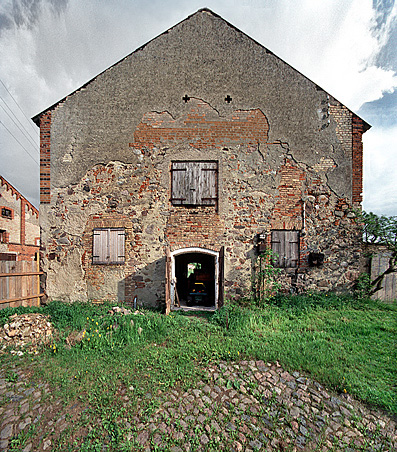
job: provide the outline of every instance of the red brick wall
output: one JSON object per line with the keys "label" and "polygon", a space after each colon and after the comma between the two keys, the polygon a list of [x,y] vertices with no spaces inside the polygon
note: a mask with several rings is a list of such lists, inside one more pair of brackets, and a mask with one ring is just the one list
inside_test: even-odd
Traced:
{"label": "red brick wall", "polygon": [[224,225],[224,221],[216,211],[216,207],[199,207],[193,208],[176,207],[172,211],[167,223],[167,228],[166,235],[171,250],[175,250],[187,247],[201,247],[218,251],[223,240]]}
{"label": "red brick wall", "polygon": [[353,114],[352,129],[352,201],[354,206],[359,207],[362,201],[363,183],[363,150],[362,135],[364,132],[364,125],[363,121],[359,118]]}
{"label": "red brick wall", "polygon": [[183,142],[199,149],[212,148],[242,144],[255,144],[267,141],[269,126],[266,116],[258,109],[246,111],[234,111],[229,117],[219,117],[207,103],[192,98],[189,102],[190,110],[182,119],[174,120],[169,113],[161,113],[151,112],[146,114],[134,133],[134,142],[129,145],[136,148],[145,147],[151,148],[165,142],[170,145]]}
{"label": "red brick wall", "polygon": [[303,186],[306,179],[306,176],[304,171],[296,166],[291,160],[286,160],[284,164],[280,168],[278,173],[281,179],[278,188],[278,194],[276,197],[276,204],[272,214],[271,229],[283,229],[290,230],[294,229],[298,230],[302,229],[302,213],[303,207],[302,200]]}
{"label": "red brick wall", "polygon": [[51,110],[43,114],[40,119],[40,202],[43,204],[49,204],[51,200],[50,187],[50,140],[51,118]]}
{"label": "red brick wall", "polygon": [[8,252],[13,253],[17,253],[17,260],[20,261],[29,261],[33,259],[35,255],[35,253],[39,251],[39,246],[28,245],[10,244],[8,246]]}

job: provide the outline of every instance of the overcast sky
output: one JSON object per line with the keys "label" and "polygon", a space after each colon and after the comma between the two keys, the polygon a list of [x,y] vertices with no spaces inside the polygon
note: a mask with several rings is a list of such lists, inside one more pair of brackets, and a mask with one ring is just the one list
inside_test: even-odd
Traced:
{"label": "overcast sky", "polygon": [[393,0],[205,0],[121,0],[0,0],[0,173],[34,204],[39,205],[39,158],[38,129],[29,118],[47,108],[146,42],[204,6],[209,8],[259,42],[312,80],[372,125],[372,129],[364,134],[364,209],[380,214],[397,215],[397,8]]}

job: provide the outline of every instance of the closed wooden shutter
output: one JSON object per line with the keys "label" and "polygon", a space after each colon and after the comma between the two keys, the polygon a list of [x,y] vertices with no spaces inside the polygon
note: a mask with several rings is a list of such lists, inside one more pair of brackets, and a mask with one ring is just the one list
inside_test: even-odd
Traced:
{"label": "closed wooden shutter", "polygon": [[207,162],[189,161],[187,162],[173,162],[171,172],[172,172],[171,183],[171,202],[175,205],[215,205],[217,201],[217,177],[218,169],[217,162]]}
{"label": "closed wooden shutter", "polygon": [[97,229],[93,231],[93,263],[107,263],[107,230],[101,229]]}
{"label": "closed wooden shutter", "polygon": [[298,266],[299,258],[299,231],[286,231],[285,244],[286,252],[285,267],[290,268],[294,268]]}
{"label": "closed wooden shutter", "polygon": [[103,229],[95,229],[93,232],[93,263],[100,264],[122,264],[125,260],[125,230],[120,228],[105,228]]}
{"label": "closed wooden shutter", "polygon": [[109,229],[109,240],[108,245],[109,259],[110,263],[124,263],[125,234],[124,230],[120,229]]}
{"label": "closed wooden shutter", "polygon": [[187,162],[173,162],[171,170],[171,201],[174,205],[178,205],[187,204],[187,193],[188,183],[187,166]]}
{"label": "closed wooden shutter", "polygon": [[288,268],[294,268],[298,266],[299,258],[299,231],[272,231],[271,238],[272,251],[275,255],[273,262],[275,267]]}
{"label": "closed wooden shutter", "polygon": [[203,162],[200,167],[198,173],[199,171],[200,203],[202,205],[215,205],[217,200],[217,175],[218,171],[217,166],[217,162]]}

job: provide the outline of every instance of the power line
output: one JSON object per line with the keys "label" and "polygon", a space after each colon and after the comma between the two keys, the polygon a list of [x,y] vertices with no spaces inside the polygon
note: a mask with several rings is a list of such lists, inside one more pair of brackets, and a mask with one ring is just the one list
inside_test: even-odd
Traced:
{"label": "power line", "polygon": [[9,133],[20,145],[32,159],[39,167],[39,164],[26,148],[23,145],[12,133],[1,120],[0,122]]}
{"label": "power line", "polygon": [[[37,144],[30,140],[34,140],[34,139],[29,133],[23,125],[19,120],[14,114],[10,109],[10,111],[21,126],[21,127],[16,123],[13,118],[9,115],[2,105],[0,103],[0,106],[6,114],[25,137],[32,146],[36,149],[37,145]],[[0,99],[6,104],[7,108],[11,109],[9,107],[4,100],[0,95]],[[25,134],[25,133],[21,128],[22,127],[26,132],[28,135]]]}
{"label": "power line", "polygon": [[26,118],[33,129],[37,134],[37,130],[33,125],[31,121],[26,115],[15,99],[7,88],[6,86],[0,78],[1,85],[2,84],[15,103],[24,116]]}
{"label": "power line", "polygon": [[20,121],[12,110],[12,109],[2,97],[0,95],[0,98],[6,106],[7,108],[13,116],[19,123],[24,129],[29,136],[34,140],[37,138],[37,130],[35,130],[35,134],[36,138],[30,134]]}

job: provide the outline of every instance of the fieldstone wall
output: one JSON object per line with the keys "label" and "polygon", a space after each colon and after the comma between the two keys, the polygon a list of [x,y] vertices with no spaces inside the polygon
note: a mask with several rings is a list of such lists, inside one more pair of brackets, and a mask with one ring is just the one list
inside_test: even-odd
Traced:
{"label": "fieldstone wall", "polygon": [[[226,246],[225,287],[227,296],[248,295],[257,257],[255,245],[256,235],[264,232],[270,240],[271,229],[300,230],[301,234],[300,262],[298,268],[288,270],[281,276],[286,290],[347,289],[358,276],[360,249],[355,217],[348,200],[338,197],[327,183],[327,175],[334,170],[336,164],[332,158],[321,157],[311,166],[295,161],[292,151],[285,145],[267,142],[268,121],[261,111],[235,113],[228,118],[222,118],[204,101],[191,98],[192,114],[201,117],[200,128],[196,123],[194,136],[184,131],[191,114],[176,121],[167,115],[156,115],[167,119],[147,124],[147,118],[155,115],[145,115],[130,147],[138,159],[134,165],[117,161],[96,165],[84,175],[80,182],[58,190],[56,201],[48,211],[43,229],[49,231],[44,247],[44,260],[47,277],[47,295],[51,298],[131,301],[135,295],[146,304],[155,305],[164,300],[164,283],[165,277],[164,250],[167,245],[173,250],[191,247],[199,247],[219,251],[221,246]],[[215,160],[219,162],[218,186],[219,200],[217,206],[175,207],[170,202],[170,169],[172,160]],[[92,264],[92,242],[94,228],[126,228],[126,264],[106,266]],[[310,251],[321,251],[326,257],[322,268],[309,268],[307,258]],[[241,120],[246,129],[237,126]],[[210,130],[216,128],[219,137]]]}

